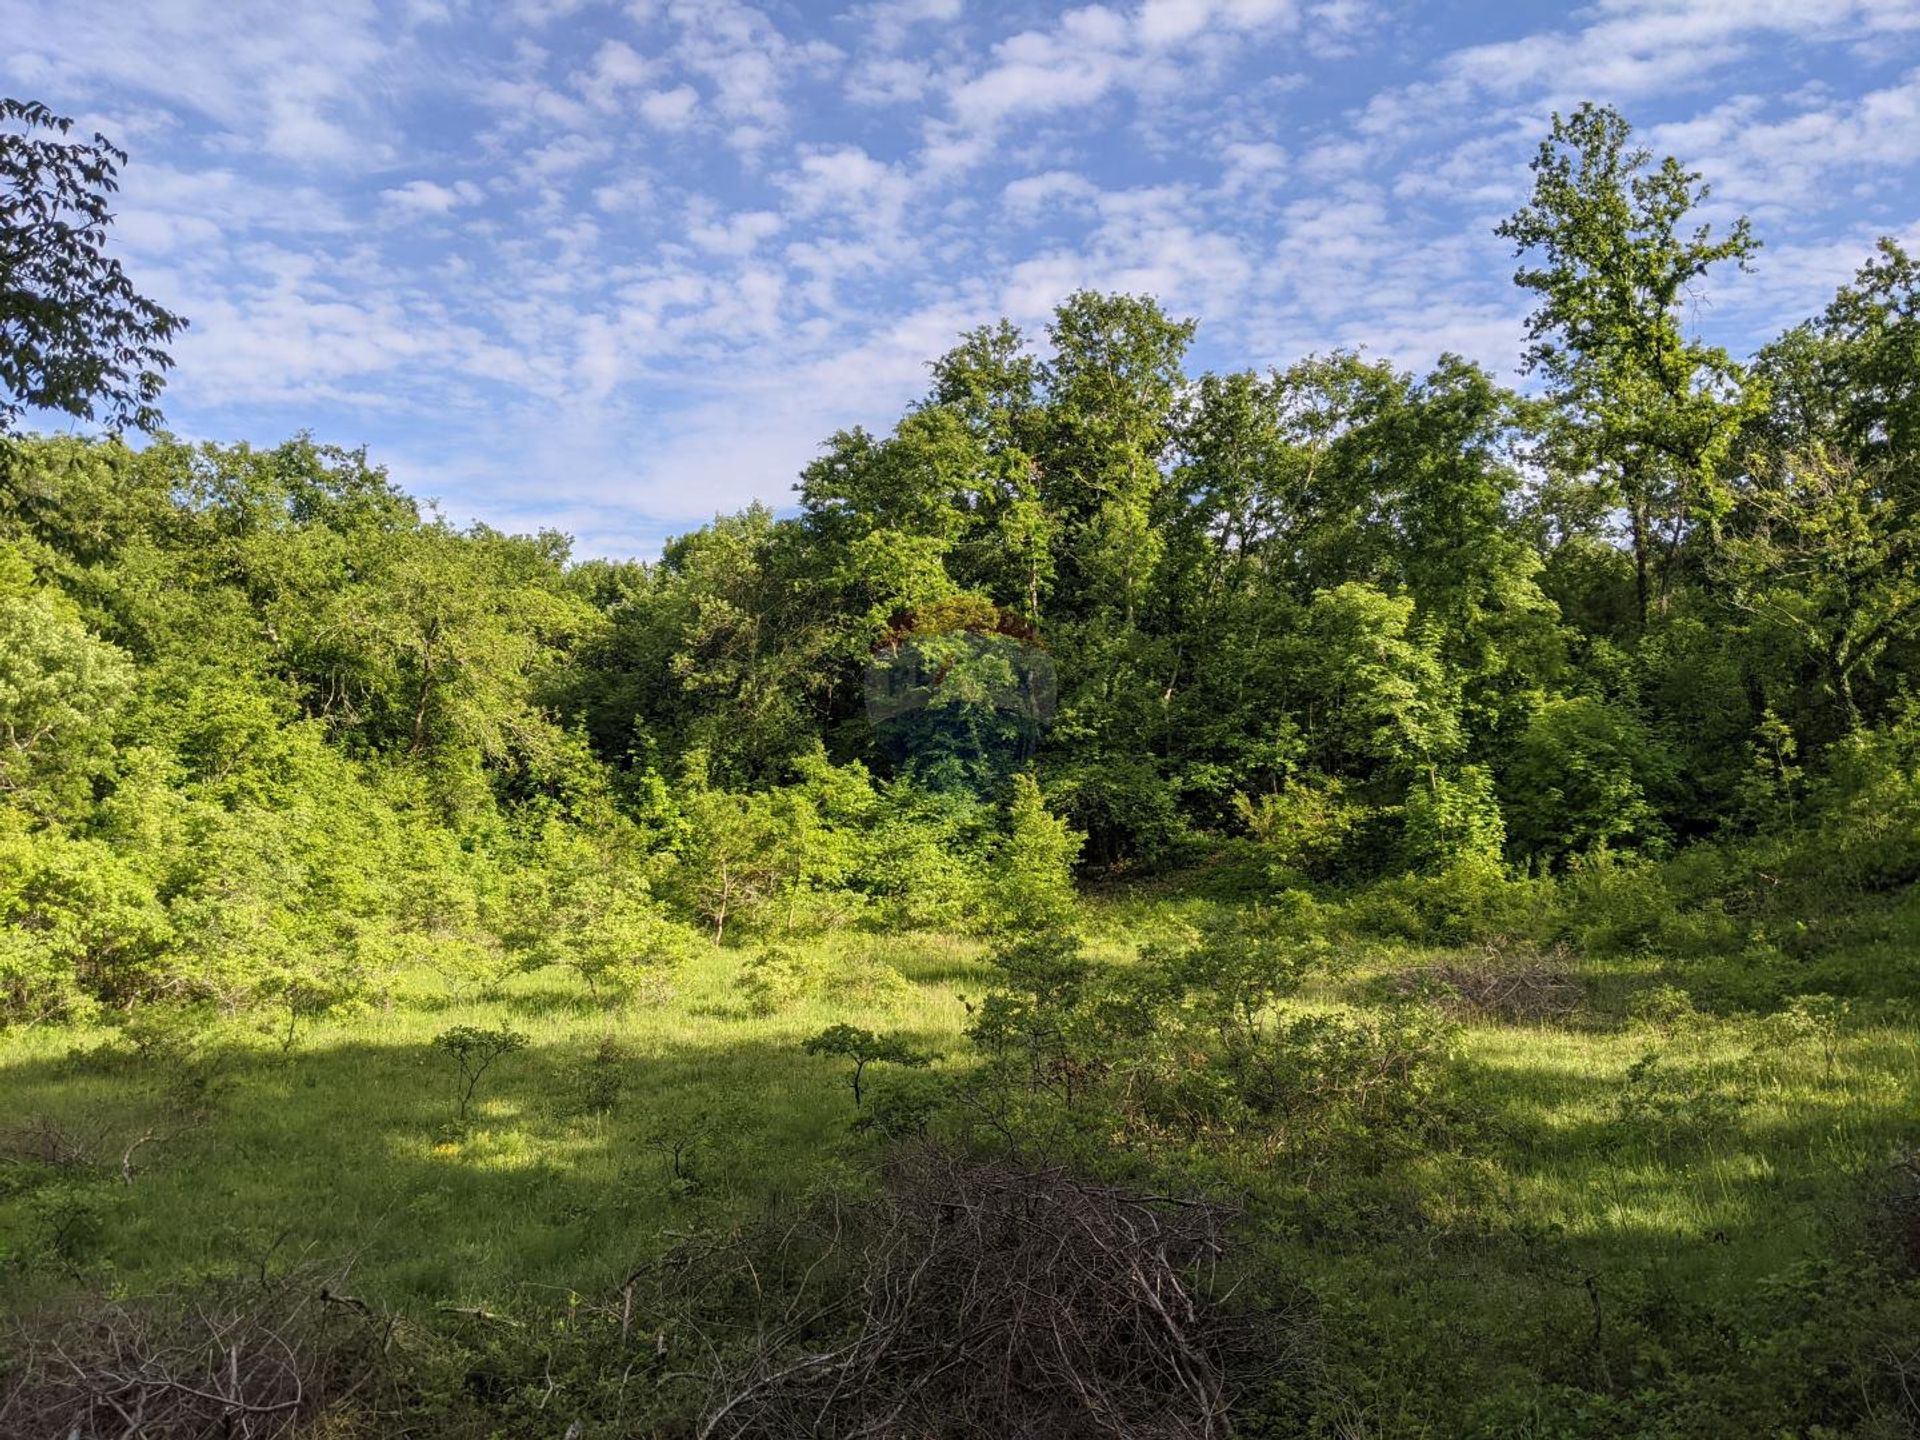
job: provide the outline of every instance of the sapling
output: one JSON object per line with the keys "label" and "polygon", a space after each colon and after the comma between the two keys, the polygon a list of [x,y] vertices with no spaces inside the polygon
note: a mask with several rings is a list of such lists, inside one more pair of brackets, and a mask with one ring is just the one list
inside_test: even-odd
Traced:
{"label": "sapling", "polygon": [[708,1117],[702,1113],[685,1120],[663,1120],[654,1125],[644,1136],[644,1144],[662,1158],[668,1169],[668,1187],[673,1193],[688,1198],[699,1193],[702,1183],[695,1166],[695,1155],[713,1134],[713,1127]]}
{"label": "sapling", "polygon": [[939,1056],[916,1050],[898,1037],[878,1035],[865,1029],[837,1023],[807,1040],[803,1049],[810,1055],[838,1056],[853,1061],[850,1084],[856,1107],[862,1105],[864,1073],[869,1065],[884,1063],[924,1069]]}
{"label": "sapling", "polygon": [[1824,994],[1803,994],[1792,998],[1787,1008],[1772,1018],[1771,1028],[1782,1045],[1808,1041],[1822,1054],[1826,1076],[1832,1077],[1843,1029],[1851,1013],[1851,1002]]}
{"label": "sapling", "polygon": [[614,1035],[603,1035],[594,1050],[576,1069],[573,1076],[579,1108],[583,1113],[602,1114],[612,1111],[617,1105],[625,1086],[628,1055]]}
{"label": "sapling", "polygon": [[432,1043],[452,1057],[461,1071],[457,1118],[463,1123],[467,1120],[469,1103],[484,1074],[502,1057],[526,1048],[530,1040],[526,1034],[504,1026],[492,1029],[465,1025],[454,1027],[437,1035]]}

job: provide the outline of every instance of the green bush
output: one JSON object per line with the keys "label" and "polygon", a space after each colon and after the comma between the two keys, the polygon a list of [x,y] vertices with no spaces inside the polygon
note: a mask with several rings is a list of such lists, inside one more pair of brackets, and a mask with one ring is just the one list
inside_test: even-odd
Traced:
{"label": "green bush", "polygon": [[1456,777],[1435,773],[1426,784],[1416,781],[1409,791],[1403,809],[1403,849],[1406,863],[1417,871],[1444,872],[1465,865],[1499,865],[1506,842],[1506,830],[1492,774],[1485,766],[1463,766]]}
{"label": "green bush", "polygon": [[1547,701],[1532,718],[1504,779],[1507,812],[1513,839],[1523,852],[1554,864],[1611,847],[1634,846],[1656,854],[1666,846],[1669,834],[1653,799],[1672,784],[1672,761],[1635,714],[1622,706],[1584,695]]}

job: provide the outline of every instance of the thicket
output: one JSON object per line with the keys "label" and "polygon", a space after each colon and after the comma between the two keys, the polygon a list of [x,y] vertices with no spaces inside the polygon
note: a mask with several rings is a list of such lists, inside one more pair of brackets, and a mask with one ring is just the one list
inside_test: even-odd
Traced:
{"label": "thicket", "polygon": [[[1453,357],[1421,378],[1341,353],[1266,374],[1186,375],[1190,326],[1141,298],[1079,294],[1062,305],[1039,353],[1006,324],[975,331],[933,366],[933,387],[889,435],[837,434],[801,479],[798,514],[752,509],[672,542],[658,563],[570,562],[564,538],[457,529],[398,493],[367,457],[298,439],[276,449],[61,439],[11,442],[0,515],[0,1008],[13,1023],[191,997],[299,1016],[377,998],[395,968],[423,962],[482,992],[523,968],[565,964],[610,998],[655,995],[696,938],[906,924],[994,931],[1040,900],[1021,878],[1020,806],[1045,805],[1082,837],[1081,869],[1131,871],[1213,858],[1254,898],[1382,882],[1374,923],[1444,937],[1515,924],[1551,930],[1554,890],[1616,894],[1622,943],[1665,898],[1648,864],[1697,853],[1737,909],[1750,874],[1845,895],[1901,886],[1920,873],[1913,821],[1916,726],[1908,700],[1920,606],[1914,546],[1920,277],[1890,241],[1824,312],[1741,365],[1680,335],[1668,297],[1624,299],[1553,208],[1553,183],[1605,188],[1623,136],[1586,111],[1547,151],[1584,158],[1569,177],[1548,168],[1523,241],[1556,262],[1533,359],[1553,383],[1549,401],[1523,398]],[[1623,232],[1675,272],[1716,262],[1648,207]],[[1640,366],[1659,386],[1615,394],[1601,380]],[[1608,309],[1624,303],[1659,324],[1651,341]]]}

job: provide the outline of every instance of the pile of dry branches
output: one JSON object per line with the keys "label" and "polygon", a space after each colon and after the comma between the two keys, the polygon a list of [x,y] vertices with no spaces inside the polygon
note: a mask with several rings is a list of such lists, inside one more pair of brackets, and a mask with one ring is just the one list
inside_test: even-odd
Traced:
{"label": "pile of dry branches", "polygon": [[133,1184],[137,1164],[144,1151],[149,1159],[154,1152],[147,1147],[163,1144],[185,1129],[184,1125],[165,1132],[155,1125],[123,1134],[111,1133],[105,1125],[77,1127],[46,1117],[34,1117],[22,1123],[0,1130],[0,1163],[11,1162],[67,1172],[115,1172],[125,1184]]}
{"label": "pile of dry branches", "polygon": [[220,1437],[224,1440],[263,1440],[286,1435],[324,1410],[354,1407],[376,1412],[388,1369],[382,1362],[393,1326],[359,1301],[329,1291],[326,1275],[297,1266],[284,1275],[237,1281],[185,1298],[158,1298],[141,1304],[100,1299],[76,1306],[57,1324],[45,1317],[8,1339],[8,1375],[0,1396],[0,1434],[22,1440],[89,1440],[93,1437]]}
{"label": "pile of dry branches", "polygon": [[699,1436],[959,1437],[1162,1437],[1195,1440],[1226,1435],[1235,1380],[1285,1361],[1285,1337],[1260,1335],[1229,1318],[1219,1274],[1227,1216],[1218,1206],[1139,1195],[1038,1164],[968,1158],[929,1147],[911,1152],[889,1172],[884,1196],[852,1213],[837,1209],[804,1274],[834,1272],[814,1305],[788,1302],[748,1345],[718,1348]]}
{"label": "pile of dry branches", "polygon": [[1521,1024],[1555,1020],[1572,1013],[1581,1005],[1585,992],[1579,980],[1567,969],[1551,963],[1549,958],[1516,959],[1489,945],[1484,963],[1451,963],[1417,968],[1400,973],[1395,982],[1402,994],[1420,991],[1433,995],[1442,1008],[1457,1016],[1486,1018]]}
{"label": "pile of dry branches", "polygon": [[1909,1148],[1900,1153],[1892,1167],[1885,1209],[1894,1252],[1909,1274],[1920,1275],[1920,1148]]}

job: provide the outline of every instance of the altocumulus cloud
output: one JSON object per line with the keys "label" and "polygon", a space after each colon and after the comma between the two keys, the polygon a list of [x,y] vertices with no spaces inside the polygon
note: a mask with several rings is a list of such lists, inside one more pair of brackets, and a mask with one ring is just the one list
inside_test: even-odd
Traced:
{"label": "altocumulus cloud", "polygon": [[1620,104],[1650,140],[1705,170],[1725,211],[1752,212],[1768,242],[1757,274],[1697,302],[1699,324],[1739,350],[1818,307],[1879,234],[1920,230],[1920,6],[1908,0],[1619,0],[1515,8],[1380,0],[1170,0],[1067,6],[924,0],[752,5],[729,0],[528,0],[487,8],[429,0],[343,0],[269,7],[180,0],[161,8],[94,0],[0,0],[0,89],[44,99],[133,147],[118,223],[143,284],[194,319],[168,403],[182,434],[269,442],[300,428],[372,451],[456,518],[571,530],[583,553],[651,553],[664,535],[755,499],[786,505],[795,473],[834,428],[888,423],[959,329],[1005,314],[1037,328],[1056,299],[1078,285],[1148,290],[1201,321],[1200,366],[1284,363],[1310,350],[1359,345],[1412,367],[1454,350],[1511,374],[1523,306],[1492,224],[1524,191],[1526,162],[1551,110],[1588,98]]}

